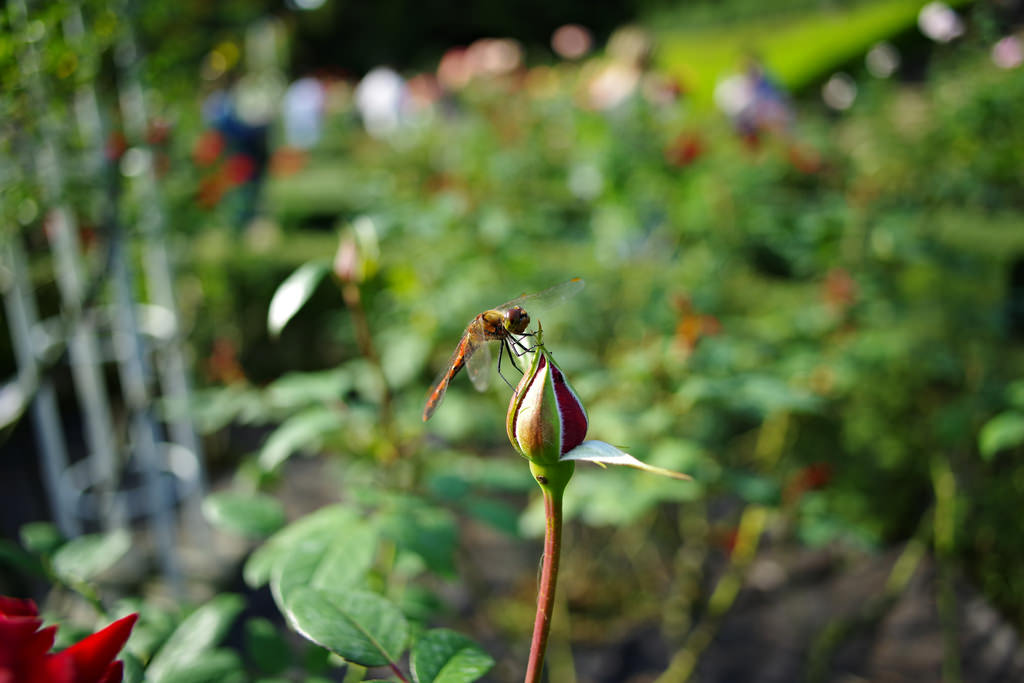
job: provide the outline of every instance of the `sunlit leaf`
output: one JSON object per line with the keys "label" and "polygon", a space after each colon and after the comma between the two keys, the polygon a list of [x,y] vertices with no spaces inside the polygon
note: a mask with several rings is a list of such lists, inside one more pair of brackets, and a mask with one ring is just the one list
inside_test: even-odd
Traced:
{"label": "sunlit leaf", "polygon": [[691,476],[647,464],[627,453],[610,444],[600,441],[588,440],[561,456],[562,461],[586,461],[604,465],[612,464],[630,467],[646,471],[651,473],[682,480],[690,480]]}
{"label": "sunlit leaf", "polygon": [[1000,414],[989,420],[982,428],[979,435],[979,450],[984,459],[991,460],[999,451],[1015,447],[1024,443],[1024,414],[1009,411]]}
{"label": "sunlit leaf", "polygon": [[199,663],[204,654],[219,643],[245,604],[240,596],[231,594],[221,594],[198,608],[180,624],[154,656],[147,668],[147,680],[162,683],[166,680],[192,680],[171,678],[180,672],[184,672]]}
{"label": "sunlit leaf", "polygon": [[373,564],[377,546],[377,531],[367,524],[351,523],[343,530],[331,534],[307,538],[300,543],[292,545],[287,554],[276,563],[271,574],[271,588],[276,601],[283,611],[290,594],[296,587],[304,586],[334,590],[348,589],[359,584]]}
{"label": "sunlit leaf", "polygon": [[412,649],[411,662],[412,673],[416,683],[469,683],[477,680],[493,667],[495,660],[480,648],[473,640],[457,632],[446,629],[433,629],[420,638]]}
{"label": "sunlit leaf", "polygon": [[242,683],[248,679],[240,657],[235,651],[228,649],[216,649],[199,653],[193,660],[169,672],[158,679],[154,679],[147,668],[147,680],[158,680],[162,683]]}
{"label": "sunlit leaf", "polygon": [[203,502],[202,511],[211,524],[249,537],[264,537],[274,532],[284,524],[285,516],[281,504],[275,499],[264,494],[230,491],[224,491],[207,496]]}
{"label": "sunlit leaf", "polygon": [[295,547],[307,542],[344,535],[350,527],[361,523],[358,513],[351,508],[341,505],[332,505],[316,511],[292,523],[276,533],[250,556],[243,569],[243,577],[247,585],[252,588],[257,588],[269,581],[275,564],[290,555]]}
{"label": "sunlit leaf", "polygon": [[363,591],[333,591],[298,586],[290,595],[286,608],[286,616],[290,624],[302,635],[347,660],[363,666],[383,666],[398,659],[404,648],[408,633],[408,625],[405,618],[397,607],[379,595]]}
{"label": "sunlit leaf", "polygon": [[53,569],[61,579],[72,582],[89,580],[111,567],[127,553],[131,546],[131,534],[123,529],[104,534],[94,534],[79,537],[65,544],[53,555]]}
{"label": "sunlit leaf", "polygon": [[278,288],[272,298],[268,311],[267,324],[269,333],[273,336],[278,336],[284,327],[309,299],[319,283],[329,271],[329,265],[325,262],[311,262],[303,265],[290,275]]}

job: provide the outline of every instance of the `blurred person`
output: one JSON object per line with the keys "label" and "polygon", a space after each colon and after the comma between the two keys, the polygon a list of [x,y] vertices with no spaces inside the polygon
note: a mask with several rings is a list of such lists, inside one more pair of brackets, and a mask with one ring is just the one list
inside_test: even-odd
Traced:
{"label": "blurred person", "polygon": [[770,76],[759,60],[754,57],[748,57],[742,73],[722,80],[715,89],[714,96],[716,104],[730,119],[739,134],[750,144],[756,144],[764,133],[788,134],[793,121],[792,106],[786,93]]}
{"label": "blurred person", "polygon": [[386,137],[396,131],[402,124],[407,111],[409,100],[408,87],[403,78],[395,71],[388,67],[376,67],[366,74],[355,89],[356,106],[366,129],[372,136],[380,138]]}
{"label": "blurred person", "polygon": [[649,70],[653,41],[647,32],[638,27],[627,26],[617,30],[609,39],[606,50],[609,60],[596,63],[584,75],[586,103],[590,108],[601,110],[612,110],[628,100],[638,89]]}
{"label": "blurred person", "polygon": [[285,141],[288,146],[303,150],[307,150],[315,146],[320,140],[322,133],[325,102],[325,88],[318,78],[307,76],[294,81],[286,90],[282,100],[282,113]]}
{"label": "blurred person", "polygon": [[203,120],[220,135],[226,157],[221,170],[220,185],[238,189],[240,204],[238,215],[238,227],[245,227],[256,214],[262,187],[269,160],[269,117],[246,117],[241,115],[238,102],[241,96],[238,85],[234,87],[216,89],[207,96],[202,105]]}

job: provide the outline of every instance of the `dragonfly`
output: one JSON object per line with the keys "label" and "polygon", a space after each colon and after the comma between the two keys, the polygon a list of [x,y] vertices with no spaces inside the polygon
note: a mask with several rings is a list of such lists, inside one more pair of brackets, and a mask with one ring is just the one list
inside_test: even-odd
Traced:
{"label": "dragonfly", "polygon": [[524,306],[536,305],[546,308],[560,303],[578,293],[584,286],[584,281],[578,277],[536,293],[523,295],[492,309],[487,310],[475,316],[467,326],[455,350],[436,380],[429,394],[423,413],[423,422],[427,421],[439,406],[452,379],[465,367],[473,385],[479,392],[487,389],[491,342],[499,342],[499,373],[502,354],[519,355],[529,350],[523,343],[521,338],[530,335],[527,331],[531,320]]}

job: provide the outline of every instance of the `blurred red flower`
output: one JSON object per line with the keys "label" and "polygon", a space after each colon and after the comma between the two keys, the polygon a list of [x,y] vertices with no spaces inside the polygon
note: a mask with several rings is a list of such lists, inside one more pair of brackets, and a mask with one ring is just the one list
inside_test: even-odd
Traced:
{"label": "blurred red flower", "polygon": [[161,118],[156,118],[149,123],[146,135],[147,142],[151,145],[163,145],[169,141],[171,132],[171,125],[168,120]]}
{"label": "blurred red flower", "polygon": [[105,154],[107,159],[113,161],[118,161],[127,149],[127,142],[123,133],[119,131],[114,131],[109,134],[105,148]]}
{"label": "blurred red flower", "polygon": [[196,198],[196,202],[201,208],[208,209],[215,207],[221,200],[230,187],[229,181],[221,172],[220,173],[201,179],[199,183]]}
{"label": "blurred red flower", "polygon": [[243,154],[236,154],[226,159],[223,171],[225,178],[231,186],[241,185],[253,178],[256,172],[256,162],[250,157]]}
{"label": "blurred red flower", "polygon": [[783,500],[790,503],[799,500],[807,492],[827,488],[833,477],[833,466],[826,462],[816,462],[797,470],[790,478],[783,492]]}
{"label": "blurred red flower", "polygon": [[826,304],[840,313],[844,312],[857,301],[858,287],[856,282],[846,269],[837,266],[828,272],[822,286],[822,296]]}
{"label": "blurred red flower", "polygon": [[665,159],[669,164],[680,167],[687,166],[693,163],[704,154],[705,146],[700,136],[695,133],[682,133],[673,140],[664,150]]}
{"label": "blurred red flower", "polygon": [[672,302],[678,313],[678,318],[675,333],[675,342],[679,347],[688,352],[692,352],[704,337],[716,335],[722,333],[722,325],[716,316],[699,313],[694,307],[690,299],[684,295],[677,295]]}
{"label": "blurred red flower", "polygon": [[271,175],[278,177],[285,177],[293,175],[301,170],[305,165],[308,159],[308,153],[303,150],[296,148],[283,146],[276,149],[270,159],[269,166]]}
{"label": "blurred red flower", "polygon": [[51,626],[40,630],[42,622],[34,601],[0,596],[0,683],[114,683],[122,680],[124,663],[114,660],[127,640],[138,616],[133,614],[118,620],[63,651],[50,653],[57,627]]}
{"label": "blurred red flower", "polygon": [[193,158],[195,163],[201,167],[207,167],[215,163],[222,153],[225,145],[224,140],[221,134],[214,130],[208,130],[201,135],[197,140],[193,148]]}
{"label": "blurred red flower", "polygon": [[787,150],[787,156],[790,163],[795,169],[802,173],[810,175],[815,174],[823,170],[824,166],[821,156],[816,149],[807,145],[791,144]]}

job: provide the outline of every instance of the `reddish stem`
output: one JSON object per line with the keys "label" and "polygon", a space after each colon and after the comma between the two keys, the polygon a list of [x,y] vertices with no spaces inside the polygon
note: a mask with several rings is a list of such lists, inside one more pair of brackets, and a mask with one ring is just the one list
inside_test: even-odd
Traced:
{"label": "reddish stem", "polygon": [[392,661],[389,661],[389,666],[392,670],[398,679],[404,683],[409,683],[408,679],[407,679],[402,671],[396,663]]}
{"label": "reddish stem", "polygon": [[538,595],[537,609],[525,683],[540,683],[544,658],[549,635],[557,581],[560,553],[562,529],[562,490],[554,491],[542,486],[544,498],[546,525],[544,551]]}

